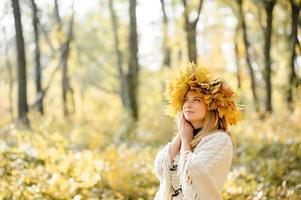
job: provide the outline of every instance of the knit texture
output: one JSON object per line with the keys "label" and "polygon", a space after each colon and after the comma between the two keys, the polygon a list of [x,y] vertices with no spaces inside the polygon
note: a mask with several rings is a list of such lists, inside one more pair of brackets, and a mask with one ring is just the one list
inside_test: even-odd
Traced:
{"label": "knit texture", "polygon": [[[187,151],[180,151],[178,166],[178,174],[180,183],[182,186],[183,200],[221,200],[222,198],[221,193],[229,171],[231,166],[233,155],[233,149],[230,136],[224,132],[219,130],[204,137],[198,145],[194,148],[193,152]],[[172,142],[168,142],[157,154],[154,161],[154,172],[160,181],[160,185],[155,196],[155,200],[171,200],[172,198],[171,174],[169,168],[172,160],[169,156],[169,149]]]}

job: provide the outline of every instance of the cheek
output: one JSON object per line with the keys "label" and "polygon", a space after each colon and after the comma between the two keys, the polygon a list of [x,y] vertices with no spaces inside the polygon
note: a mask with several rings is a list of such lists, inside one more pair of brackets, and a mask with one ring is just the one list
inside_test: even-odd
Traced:
{"label": "cheek", "polygon": [[204,104],[200,104],[199,106],[198,104],[198,109],[196,109],[200,112],[198,112],[198,116],[202,118],[206,115],[206,106]]}

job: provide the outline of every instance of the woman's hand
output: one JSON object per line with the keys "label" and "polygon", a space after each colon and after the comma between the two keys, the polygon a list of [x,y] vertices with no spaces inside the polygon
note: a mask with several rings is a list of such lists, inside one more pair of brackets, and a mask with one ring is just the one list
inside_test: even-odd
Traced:
{"label": "woman's hand", "polygon": [[181,140],[181,143],[184,144],[190,144],[193,138],[193,128],[190,122],[186,120],[182,111],[181,111],[179,115],[178,122],[178,127]]}

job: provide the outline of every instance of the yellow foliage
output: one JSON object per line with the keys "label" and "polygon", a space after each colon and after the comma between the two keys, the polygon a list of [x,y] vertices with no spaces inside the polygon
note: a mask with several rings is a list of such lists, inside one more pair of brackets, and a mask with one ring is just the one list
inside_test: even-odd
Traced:
{"label": "yellow foliage", "polygon": [[228,126],[229,125],[235,125],[238,121],[242,120],[242,116],[241,109],[237,103],[238,97],[226,83],[221,79],[213,79],[211,74],[203,67],[199,67],[193,63],[189,63],[181,68],[171,79],[166,82],[166,87],[165,96],[168,101],[168,104],[165,111],[166,114],[171,116],[176,117],[178,112],[182,110],[182,107],[184,102],[184,98],[188,90],[192,89],[198,91],[203,98],[208,110],[217,110],[220,118],[224,118]]}

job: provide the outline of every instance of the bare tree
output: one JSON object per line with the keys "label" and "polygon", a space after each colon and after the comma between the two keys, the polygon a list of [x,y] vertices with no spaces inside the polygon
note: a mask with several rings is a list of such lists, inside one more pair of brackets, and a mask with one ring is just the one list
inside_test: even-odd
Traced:
{"label": "bare tree", "polygon": [[168,32],[168,19],[165,6],[165,0],[160,0],[161,4],[162,11],[163,17],[163,56],[164,54],[163,62],[163,66],[170,67],[171,59],[170,57],[171,51],[169,43]]}
{"label": "bare tree", "polygon": [[138,86],[139,73],[138,52],[138,38],[137,33],[136,12],[136,0],[129,0],[129,5],[130,3],[129,10],[130,20],[129,35],[129,39],[128,43],[129,47],[129,56],[128,67],[129,65],[127,77],[129,98],[130,102],[131,114],[134,120],[137,121],[139,117],[138,114],[138,106],[137,102],[138,94],[137,96]]}
{"label": "bare tree", "polygon": [[182,0],[183,5],[184,7],[184,11],[185,27],[187,44],[189,61],[194,61],[192,62],[197,63],[197,45],[196,31],[197,25],[199,18],[203,2],[203,0],[200,0],[199,3],[198,7],[197,14],[196,18],[194,20],[190,21],[190,14],[187,3],[187,0]]}
{"label": "bare tree", "polygon": [[54,0],[54,7],[55,5],[54,9],[54,13],[55,17],[59,30],[61,29],[62,25],[62,21],[60,16],[59,9],[58,0]]}
{"label": "bare tree", "polygon": [[[74,91],[71,85],[68,73],[68,60],[70,52],[70,44],[73,39],[73,33],[74,13],[74,3],[73,1],[72,8],[72,13],[71,18],[69,23],[69,27],[66,41],[63,41],[61,45],[60,46],[61,53],[61,57],[60,61],[62,69],[62,90],[63,110],[64,116],[68,116],[70,112],[68,108],[68,98],[70,95],[72,106],[73,104],[73,113],[75,108],[74,97]],[[62,21],[60,16],[59,9],[58,0],[54,0],[55,5],[54,10],[55,14],[56,22],[58,25],[58,31],[61,31],[62,27]]]}
{"label": "bare tree", "polygon": [[61,61],[62,67],[62,89],[63,105],[64,115],[67,116],[69,115],[68,102],[68,93],[69,93],[71,98],[71,102],[73,106],[73,113],[75,108],[74,97],[74,91],[71,85],[68,72],[68,60],[70,52],[70,44],[73,38],[73,33],[74,13],[74,8],[72,14],[72,15],[70,20],[68,34],[66,42],[64,44],[62,51]]}
{"label": "bare tree", "polygon": [[113,33],[114,39],[114,47],[116,58],[116,67],[118,72],[119,86],[119,95],[120,95],[123,106],[128,109],[129,107],[129,102],[127,82],[126,78],[125,73],[123,70],[122,65],[123,59],[121,51],[119,47],[120,43],[119,41],[118,30],[118,20],[115,13],[114,6],[114,0],[109,0],[109,7],[112,24]]}
{"label": "bare tree", "polygon": [[[59,63],[50,75],[50,77],[46,83],[44,87],[42,87],[42,91],[38,94],[36,99],[34,103],[31,106],[30,104],[30,108],[38,107],[41,101],[42,103],[44,99],[45,99],[52,84],[55,76],[59,70],[60,68],[60,63]],[[57,54],[61,54],[60,50],[63,48],[60,46],[56,49],[52,43],[50,39],[48,34],[49,34],[43,25],[40,21],[39,18],[37,18],[38,30],[40,30],[43,35],[46,42],[48,46],[51,51],[51,54],[48,62],[54,60]],[[58,13],[58,5],[56,1],[55,6],[56,4],[54,11],[55,9],[55,18],[58,25],[59,32],[61,29],[61,20]],[[45,64],[46,67],[49,64]],[[42,81],[42,76],[41,79]]]}
{"label": "bare tree", "polygon": [[39,28],[38,11],[37,6],[34,0],[31,0],[32,12],[32,22],[34,30],[35,51],[35,65],[36,63],[35,72],[35,80],[37,99],[37,103],[38,109],[41,114],[44,114],[43,100],[42,95],[42,85],[41,81],[42,77],[41,70],[40,53],[40,49]]}
{"label": "bare tree", "polygon": [[243,0],[237,0],[237,2],[239,10],[239,14],[240,22],[242,30],[243,35],[243,39],[245,50],[245,57],[247,64],[250,77],[251,81],[251,88],[256,111],[259,112],[259,105],[258,98],[256,90],[257,87],[255,78],[255,74],[251,61],[250,56],[251,52],[250,54],[251,49],[249,39],[248,41],[247,28],[246,23],[244,17],[243,4]]}
{"label": "bare tree", "polygon": [[266,95],[265,110],[270,113],[273,111],[272,104],[272,92],[271,73],[272,73],[271,66],[271,57],[270,53],[271,45],[272,27],[273,17],[273,13],[274,7],[276,3],[276,0],[265,0],[263,2],[266,15],[266,25],[264,29],[264,64],[265,68],[264,73],[264,77],[266,88]]}
{"label": "bare tree", "polygon": [[293,109],[292,105],[293,99],[293,88],[297,86],[298,86],[299,83],[295,68],[296,50],[296,48],[298,44],[298,22],[300,11],[301,5],[301,1],[297,2],[296,0],[290,0],[291,12],[291,27],[290,40],[290,45],[291,53],[289,63],[289,79],[288,88],[287,101],[288,107],[291,111]]}
{"label": "bare tree", "polygon": [[29,121],[27,115],[28,111],[27,96],[27,90],[26,69],[26,63],[25,54],[24,41],[22,27],[21,14],[18,0],[12,0],[13,13],[14,17],[16,36],[17,59],[18,67],[17,66],[18,81],[18,119],[25,123],[25,124],[29,124]]}

